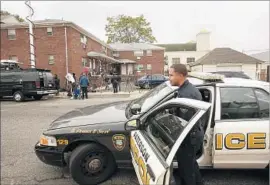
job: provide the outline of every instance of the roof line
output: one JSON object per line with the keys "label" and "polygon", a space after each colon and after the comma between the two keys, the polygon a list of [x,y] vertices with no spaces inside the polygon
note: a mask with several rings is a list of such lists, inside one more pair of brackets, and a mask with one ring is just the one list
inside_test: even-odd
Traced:
{"label": "roof line", "polygon": [[228,47],[218,47],[220,48],[216,48],[212,50],[208,53],[203,56],[196,61],[188,65],[190,66],[193,67],[191,66],[203,65],[202,63],[205,58],[207,58],[207,57],[218,49],[229,49],[233,51],[241,54],[246,56],[247,57],[255,59],[253,60],[259,63],[263,63],[264,62],[256,58],[251,56],[244,53],[242,53],[238,51]]}
{"label": "roof line", "polygon": [[[132,42],[134,43],[114,43],[108,44],[116,51],[134,51],[149,50],[147,49],[152,50],[160,50],[164,51],[165,49],[165,48],[157,46],[153,44],[149,43],[138,43]],[[150,46],[153,46],[157,48],[144,48],[136,47],[136,45],[135,46],[131,44],[143,44]],[[119,48],[119,45],[129,45],[127,46],[131,48]]]}
{"label": "roof line", "polygon": [[72,22],[70,23],[73,24],[80,32],[84,32],[89,35],[89,37],[103,45],[104,45],[109,48],[109,49],[114,50],[110,45],[104,42],[94,35],[88,31],[76,24]]}
{"label": "roof line", "polygon": [[184,43],[158,43],[153,45],[177,45],[182,44],[180,45],[189,44],[196,44],[196,42],[188,42]]}
{"label": "roof line", "polygon": [[[54,22],[50,22],[50,20],[49,20],[46,22],[45,23],[46,20],[43,22],[34,21],[34,23],[36,27],[51,26],[70,26],[72,27],[81,33],[85,34],[87,36],[93,40],[106,47],[112,50],[114,50],[113,48],[106,43],[101,40],[88,31],[71,21]],[[1,29],[16,28],[26,28],[28,27],[28,23],[26,22],[22,22],[20,23],[13,23],[1,25]]]}
{"label": "roof line", "polygon": [[213,50],[209,52],[203,56],[193,63],[188,64],[191,66],[193,66],[200,65],[202,60],[209,56],[213,51]]}

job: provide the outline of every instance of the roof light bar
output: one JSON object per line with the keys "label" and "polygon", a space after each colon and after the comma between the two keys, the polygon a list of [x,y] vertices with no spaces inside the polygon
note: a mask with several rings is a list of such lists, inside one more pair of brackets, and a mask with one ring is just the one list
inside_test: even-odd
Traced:
{"label": "roof light bar", "polygon": [[198,78],[199,79],[209,81],[223,81],[224,77],[223,75],[214,74],[210,73],[196,72],[189,72],[188,75],[190,77]]}

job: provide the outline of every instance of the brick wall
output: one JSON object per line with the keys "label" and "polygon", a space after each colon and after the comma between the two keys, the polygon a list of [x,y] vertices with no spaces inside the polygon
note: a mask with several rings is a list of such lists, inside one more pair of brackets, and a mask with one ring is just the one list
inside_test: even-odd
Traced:
{"label": "brick wall", "polygon": [[[61,87],[65,87],[66,63],[65,32],[65,27],[61,26],[52,26],[53,35],[47,35],[47,27],[38,27],[33,29],[35,37],[34,43],[36,47],[35,51],[36,57],[36,67],[51,70],[53,74],[57,74],[60,79]],[[75,73],[78,78],[83,70],[82,58],[87,58],[87,53],[91,51],[100,52],[104,52],[101,44],[87,37],[87,43],[86,48],[83,48],[83,44],[81,42],[81,33],[72,27],[68,26],[66,27],[67,35],[68,57],[68,68],[70,73]],[[9,30],[5,29],[1,29],[1,59],[9,59],[10,56],[17,56],[18,60],[23,63],[22,68],[30,68],[30,52],[28,28],[16,28],[16,40],[9,40],[7,36]],[[137,62],[137,64],[143,64],[145,70],[148,63],[152,65],[152,73],[159,73],[163,74],[164,68],[164,50],[152,50],[152,56],[143,56],[139,60],[134,55],[133,51],[126,51],[120,52],[120,59],[129,59]],[[49,64],[49,57],[50,55],[54,56],[54,64]],[[107,47],[107,55],[112,57],[112,50]],[[142,70],[138,75],[144,75],[146,71],[149,75],[151,72]],[[86,66],[90,66],[88,62]],[[96,67],[98,67],[96,62]]]}
{"label": "brick wall", "polygon": [[139,73],[136,74],[140,76],[146,74],[144,73],[150,74],[151,72],[151,71],[145,71],[146,67],[147,69],[147,64],[151,64],[152,68],[152,75],[153,74],[163,74],[164,72],[164,51],[162,50],[153,50],[152,52],[152,56],[146,56],[146,54],[138,59],[136,58],[138,57],[134,56],[134,52],[132,51],[120,51],[119,54],[119,59],[129,59],[137,62],[135,63],[137,64],[141,64],[144,66],[144,70],[143,70]]}
{"label": "brick wall", "polygon": [[[66,75],[66,65],[65,38],[65,32],[63,27],[54,27],[53,30],[53,35],[47,35],[47,28],[36,28],[34,32],[36,39],[35,38],[36,54],[36,67],[39,68],[45,69],[49,69],[51,70],[53,74],[57,74],[59,76],[61,85],[63,87],[65,80],[64,76]],[[49,57],[50,55],[54,56],[54,64],[49,64]]]}
{"label": "brick wall", "polygon": [[[53,35],[47,35],[47,27],[42,28],[35,28],[34,30],[35,40],[34,40],[36,60],[36,67],[51,70],[53,74],[57,74],[60,79],[61,87],[65,87],[66,63],[65,33],[65,27],[53,27]],[[87,58],[87,53],[91,51],[102,52],[102,45],[95,41],[87,37],[87,45],[84,50],[83,45],[81,42],[81,36],[80,32],[76,30],[71,27],[67,27],[68,58],[68,64],[69,72],[75,73],[78,78],[81,73],[83,68],[82,61],[82,57]],[[18,60],[24,64],[20,67],[26,68],[30,68],[30,52],[29,39],[28,28],[16,28],[16,40],[8,40],[7,35],[7,29],[1,29],[1,59],[9,59],[9,56],[17,56]],[[49,55],[54,55],[54,64],[49,64]]]}
{"label": "brick wall", "polygon": [[24,62],[23,63],[22,67],[29,67],[30,63],[29,56],[30,58],[29,51],[30,53],[29,39],[25,39],[28,38],[28,33],[26,29],[16,29],[16,40],[9,40],[8,37],[8,31],[7,29],[3,30],[1,28],[1,59],[9,59],[9,56],[17,56],[20,62]]}

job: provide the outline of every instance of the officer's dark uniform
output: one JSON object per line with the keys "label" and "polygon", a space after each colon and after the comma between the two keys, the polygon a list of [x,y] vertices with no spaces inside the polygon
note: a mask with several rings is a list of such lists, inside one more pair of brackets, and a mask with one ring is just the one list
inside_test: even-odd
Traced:
{"label": "officer's dark uniform", "polygon": [[[179,168],[178,169],[180,173],[181,185],[201,185],[202,183],[202,178],[200,173],[198,164],[196,160],[196,152],[203,142],[204,132],[201,124],[201,120],[198,121],[198,122],[190,132],[183,142],[176,155],[178,163]],[[187,98],[199,100],[203,100],[201,94],[198,89],[194,86],[187,80],[179,87],[178,92],[178,97],[181,98]],[[189,112],[183,113],[182,113],[178,113],[183,115],[180,116],[184,118],[186,117],[188,121],[194,113]]]}

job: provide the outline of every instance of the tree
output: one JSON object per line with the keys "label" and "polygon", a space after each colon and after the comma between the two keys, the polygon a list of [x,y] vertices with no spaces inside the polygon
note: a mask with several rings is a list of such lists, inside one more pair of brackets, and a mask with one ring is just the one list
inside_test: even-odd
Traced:
{"label": "tree", "polygon": [[145,19],[143,15],[142,15],[138,17],[134,17],[122,15],[119,15],[115,17],[108,17],[107,20],[108,22],[105,28],[106,34],[108,38],[107,43],[121,42],[122,43],[130,43],[134,42],[139,43],[141,42],[152,43],[156,41],[156,39],[152,34],[152,30],[150,26],[150,23]]}
{"label": "tree", "polygon": [[24,22],[25,20],[18,15],[16,14],[12,14],[7,11],[3,11],[1,10],[0,14],[2,15],[0,16],[5,15],[11,15],[15,17],[19,22]]}

